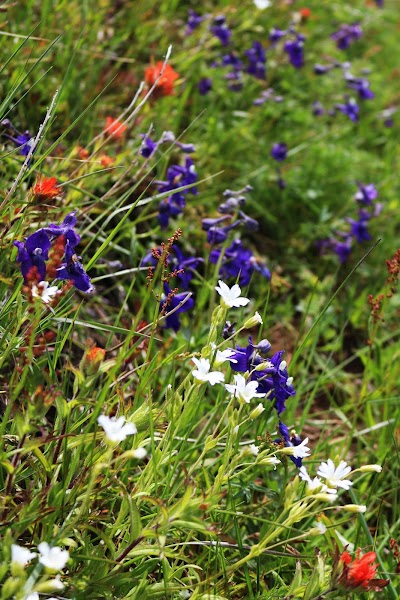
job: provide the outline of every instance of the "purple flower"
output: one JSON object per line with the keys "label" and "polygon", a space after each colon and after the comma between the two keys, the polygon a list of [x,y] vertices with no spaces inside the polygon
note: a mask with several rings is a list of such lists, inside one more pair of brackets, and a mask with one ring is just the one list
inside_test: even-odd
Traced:
{"label": "purple flower", "polygon": [[359,107],[355,99],[351,98],[347,99],[346,103],[338,104],[336,106],[337,109],[348,117],[352,122],[357,122],[359,118]]}
{"label": "purple flower", "polygon": [[347,219],[351,226],[351,234],[355,239],[359,243],[373,239],[368,231],[368,222],[371,216],[368,212],[364,210],[359,210],[359,219],[355,220],[350,218]]}
{"label": "purple flower", "polygon": [[358,93],[360,99],[364,100],[371,99],[375,97],[375,95],[370,88],[370,84],[368,80],[364,78],[354,78],[350,77],[352,78],[348,78],[347,85],[353,89]]}
{"label": "purple flower", "polygon": [[271,151],[271,155],[276,161],[281,162],[286,159],[288,149],[286,144],[284,143],[275,143],[272,147]]}
{"label": "purple flower", "polygon": [[334,32],[331,37],[336,43],[337,47],[342,50],[347,49],[355,40],[359,39],[362,35],[362,30],[358,23],[350,25],[346,24],[341,25],[338,31]]}
{"label": "purple flower", "polygon": [[38,231],[30,235],[24,242],[14,241],[14,244],[18,249],[17,261],[21,263],[21,270],[25,283],[27,283],[28,275],[32,268],[36,267],[39,277],[39,281],[44,281],[46,276],[46,262],[51,244],[49,237],[42,228],[38,230]]}
{"label": "purple flower", "polygon": [[141,134],[141,135],[143,139],[140,151],[140,153],[143,157],[148,158],[156,151],[158,147],[158,143],[153,141],[147,134]]}
{"label": "purple flower", "polygon": [[57,271],[57,279],[71,281],[77,289],[85,293],[90,293],[94,290],[89,277],[85,271],[83,266],[79,261],[79,257],[75,254],[74,249],[67,240],[65,251],[64,263]]}
{"label": "purple flower", "polygon": [[315,101],[312,106],[312,114],[315,116],[320,116],[324,114],[324,110],[323,106],[320,101]]}
{"label": "purple flower", "polygon": [[378,197],[378,192],[374,184],[359,184],[358,189],[354,197],[355,200],[365,205],[371,205],[374,200]]}
{"label": "purple flower", "polygon": [[279,42],[281,38],[285,37],[287,35],[287,31],[281,30],[277,28],[272,28],[270,31],[269,40],[274,44],[278,43]]}
{"label": "purple flower", "polygon": [[212,79],[210,78],[203,78],[199,81],[198,85],[199,93],[202,95],[206,95],[211,91],[212,87]]}
{"label": "purple flower", "polygon": [[338,257],[341,264],[344,264],[348,259],[351,253],[352,249],[352,237],[347,235],[345,241],[341,242],[342,241],[332,240],[332,249]]}
{"label": "purple flower", "polygon": [[[165,328],[173,329],[176,333],[180,328],[181,324],[179,318],[179,314],[192,309],[194,305],[194,299],[188,296],[188,292],[178,293],[172,293],[171,289],[167,283],[164,283],[164,297],[160,304],[160,312],[167,314],[171,311],[175,311],[166,317],[165,322],[166,323]],[[182,302],[183,304],[179,306]]]}
{"label": "purple flower", "polygon": [[284,51],[288,54],[290,62],[296,69],[300,69],[304,64],[304,36],[298,34],[297,39],[295,40],[289,40],[285,42],[284,47]]}
{"label": "purple flower", "polygon": [[185,34],[188,35],[192,34],[195,29],[199,27],[199,26],[205,18],[205,17],[200,15],[193,10],[189,8],[189,14]]}
{"label": "purple flower", "polygon": [[[252,276],[255,271],[259,272],[268,279],[270,279],[270,272],[264,264],[259,262],[253,254],[250,249],[244,247],[240,239],[235,239],[229,247],[225,249],[223,256],[219,274],[221,278],[225,279],[232,278],[237,279],[239,276],[239,285],[247,285],[250,281]],[[221,249],[213,249],[210,254],[210,262],[214,264],[218,264],[222,251]]]}
{"label": "purple flower", "polygon": [[247,68],[247,72],[257,78],[264,80],[266,77],[266,54],[264,49],[260,42],[254,41],[251,49],[245,51],[245,55],[249,58],[249,65]]}
{"label": "purple flower", "polygon": [[316,64],[314,66],[314,73],[317,75],[323,75],[330,71],[333,67],[332,65],[328,65]]}
{"label": "purple flower", "polygon": [[221,15],[214,18],[213,24],[210,28],[211,33],[218,38],[223,46],[226,46],[229,42],[230,38],[232,34],[225,22],[225,16]]}
{"label": "purple flower", "polygon": [[180,214],[183,210],[186,204],[185,196],[189,192],[196,195],[198,190],[194,187],[178,192],[173,193],[177,188],[192,184],[197,181],[197,175],[193,161],[190,157],[186,157],[184,165],[173,165],[168,168],[167,173],[167,181],[158,182],[159,190],[162,193],[172,191],[171,195],[161,201],[159,205],[159,221],[162,228],[167,228],[170,218]]}

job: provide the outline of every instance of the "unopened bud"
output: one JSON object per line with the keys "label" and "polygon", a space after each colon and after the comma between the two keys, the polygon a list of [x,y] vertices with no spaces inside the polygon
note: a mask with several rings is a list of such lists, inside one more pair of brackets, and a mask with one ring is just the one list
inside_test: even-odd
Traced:
{"label": "unopened bud", "polygon": [[255,327],[255,326],[263,323],[262,319],[259,313],[256,311],[254,315],[245,321],[244,325],[244,329],[249,329]]}
{"label": "unopened bud", "polygon": [[368,464],[370,465],[365,465],[357,469],[359,472],[366,473],[376,472],[379,473],[382,471],[382,466],[381,466],[377,464]]}
{"label": "unopened bud", "polygon": [[260,402],[257,407],[251,411],[250,415],[249,416],[252,421],[262,414],[263,411],[264,413],[265,408]]}
{"label": "unopened bud", "polygon": [[367,508],[365,505],[348,504],[341,507],[347,512],[358,513],[365,513]]}

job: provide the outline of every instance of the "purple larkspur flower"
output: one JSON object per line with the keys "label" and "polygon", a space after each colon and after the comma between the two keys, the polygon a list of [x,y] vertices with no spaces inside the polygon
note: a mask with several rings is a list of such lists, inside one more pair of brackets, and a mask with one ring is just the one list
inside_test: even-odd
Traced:
{"label": "purple larkspur flower", "polygon": [[190,157],[186,157],[184,165],[172,165],[167,170],[167,181],[158,182],[158,188],[160,193],[171,192],[171,195],[161,200],[159,207],[159,221],[162,228],[167,228],[170,218],[176,216],[182,212],[186,204],[185,197],[187,193],[197,194],[196,186],[179,192],[174,192],[177,188],[192,184],[197,181],[197,175],[193,161]]}
{"label": "purple larkspur flower", "polygon": [[201,78],[198,84],[199,93],[202,95],[206,95],[211,91],[212,87],[212,78]]}
{"label": "purple larkspur flower", "polygon": [[154,154],[158,147],[158,143],[153,141],[147,134],[140,134],[143,139],[142,144],[140,149],[140,153],[143,157],[148,158]]}
{"label": "purple larkspur flower", "polygon": [[344,24],[340,26],[339,30],[331,34],[331,38],[336,42],[336,45],[339,49],[344,50],[348,48],[351,44],[362,36],[362,30],[359,24],[355,23],[350,25],[348,24]]}
{"label": "purple larkspur flower", "polygon": [[347,116],[351,121],[356,122],[359,120],[359,107],[355,99],[351,98],[347,99],[345,103],[340,103],[335,105],[335,108]]}
{"label": "purple larkspur flower", "polygon": [[280,39],[281,39],[287,35],[287,31],[281,30],[277,28],[272,28],[269,35],[269,39],[274,45],[280,41]]}
{"label": "purple larkspur flower", "polygon": [[70,243],[67,240],[65,251],[64,263],[57,271],[57,279],[71,281],[77,289],[85,293],[89,293],[94,290],[89,277],[79,259]]}
{"label": "purple larkspur flower", "polygon": [[364,78],[352,78],[347,79],[347,85],[353,89],[357,92],[360,99],[364,100],[373,99],[375,95],[370,88],[370,84],[368,80]]}
{"label": "purple larkspur flower", "polygon": [[367,205],[371,205],[378,196],[378,192],[374,184],[358,184],[358,190],[355,195],[354,199],[362,204]]}
{"label": "purple larkspur flower", "polygon": [[247,72],[257,78],[264,80],[266,77],[266,55],[265,50],[262,45],[259,41],[255,41],[252,46],[249,50],[245,51],[245,55],[248,57],[249,63],[247,68]]}
{"label": "purple larkspur flower", "polygon": [[189,9],[188,13],[189,13],[187,22],[186,27],[185,34],[188,35],[192,34],[195,29],[198,28],[205,18],[206,17],[202,16],[192,9]]}
{"label": "purple larkspur flower", "polygon": [[[248,285],[255,270],[268,279],[271,277],[269,269],[260,261],[254,256],[251,250],[243,245],[240,239],[235,239],[229,247],[225,249],[221,263],[219,275],[225,280],[229,278],[239,279],[239,285]],[[219,262],[222,250],[218,248],[211,250],[210,257],[210,262],[216,264]]]}
{"label": "purple larkspur flower", "polygon": [[351,226],[351,234],[355,239],[359,243],[373,239],[368,230],[368,223],[371,217],[371,216],[366,210],[362,209],[359,212],[359,218],[356,220],[347,217],[347,220]]}
{"label": "purple larkspur flower", "polygon": [[[167,283],[164,283],[164,297],[161,301],[160,306],[160,311],[162,311],[169,316],[167,316],[165,320],[165,328],[169,328],[176,332],[180,329],[181,325],[179,315],[192,309],[194,305],[194,301],[192,297],[189,296],[188,292],[176,293],[171,295],[171,289]],[[171,311],[175,311],[169,315],[167,314]]]}
{"label": "purple larkspur flower", "polygon": [[213,23],[210,27],[210,32],[219,39],[222,45],[225,46],[228,44],[232,34],[231,30],[227,27],[225,16],[221,15],[214,18]]}
{"label": "purple larkspur flower", "polygon": [[21,270],[25,283],[29,273],[33,267],[36,267],[39,277],[39,281],[44,281],[46,276],[46,262],[48,258],[48,253],[51,246],[50,238],[43,229],[39,229],[38,231],[30,235],[24,242],[18,241],[14,241],[14,244],[18,249],[17,261],[21,263]]}
{"label": "purple larkspur flower", "polygon": [[315,101],[312,106],[312,114],[315,116],[321,116],[324,114],[324,110],[323,106],[320,101]]}
{"label": "purple larkspur flower", "polygon": [[285,160],[287,156],[288,148],[286,144],[284,143],[274,143],[271,150],[271,155],[276,161],[281,162]]}
{"label": "purple larkspur flower", "polygon": [[285,42],[284,47],[284,51],[288,54],[290,63],[297,69],[300,69],[304,64],[304,44],[305,36],[298,34],[296,40],[289,40]]}
{"label": "purple larkspur flower", "polygon": [[314,73],[317,75],[323,75],[330,71],[333,67],[332,65],[328,65],[316,64],[314,66]]}

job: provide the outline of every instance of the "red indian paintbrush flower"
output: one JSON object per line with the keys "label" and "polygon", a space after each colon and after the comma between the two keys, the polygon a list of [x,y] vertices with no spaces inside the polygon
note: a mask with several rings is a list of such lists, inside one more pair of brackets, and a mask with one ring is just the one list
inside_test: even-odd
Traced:
{"label": "red indian paintbrush flower", "polygon": [[339,562],[342,563],[342,572],[338,580],[340,587],[348,589],[364,591],[368,590],[373,591],[380,591],[389,584],[389,580],[379,579],[374,579],[378,568],[380,564],[375,563],[376,557],[376,553],[372,551],[365,554],[360,558],[361,548],[356,551],[356,557],[353,561],[348,551],[344,551],[340,556]]}
{"label": "red indian paintbrush flower", "polygon": [[[173,94],[174,83],[176,79],[178,79],[180,75],[168,64],[166,63],[162,76],[157,80],[155,91],[155,95],[167,96]],[[163,63],[160,61],[153,65],[147,67],[145,71],[145,80],[148,85],[151,86],[155,83],[163,68]]]}
{"label": "red indian paintbrush flower", "polygon": [[57,184],[57,179],[54,177],[48,178],[41,175],[32,189],[33,193],[37,200],[47,200],[55,198],[61,191],[61,188]]}
{"label": "red indian paintbrush flower", "polygon": [[113,119],[112,117],[108,116],[106,119],[106,124],[103,131],[113,137],[117,139],[121,138],[128,127],[117,119]]}

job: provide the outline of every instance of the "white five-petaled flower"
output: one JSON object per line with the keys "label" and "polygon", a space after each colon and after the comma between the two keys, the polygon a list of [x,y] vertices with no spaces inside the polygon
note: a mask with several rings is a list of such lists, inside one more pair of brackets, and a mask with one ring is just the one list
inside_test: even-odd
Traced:
{"label": "white five-petaled flower", "polygon": [[271,6],[271,0],[253,0],[254,3],[257,9],[261,10],[265,9]]}
{"label": "white five-petaled flower", "polygon": [[257,456],[259,453],[260,448],[254,444],[250,444],[249,447],[249,449],[252,455]]}
{"label": "white five-petaled flower", "polygon": [[49,286],[49,282],[45,281],[41,281],[36,285],[35,283],[32,287],[32,297],[41,299],[43,303],[48,304],[51,302],[54,297],[61,293],[57,286]]}
{"label": "white five-petaled flower", "polygon": [[226,308],[238,307],[245,306],[249,303],[249,299],[240,296],[241,292],[241,289],[238,284],[234,284],[231,288],[221,280],[219,280],[219,286],[215,287],[216,291],[220,294],[221,298],[221,304]]}
{"label": "white five-petaled flower", "polygon": [[36,553],[31,551],[16,544],[11,544],[11,562],[19,565],[24,566],[33,559],[36,555]]}
{"label": "white five-petaled flower", "polygon": [[134,423],[129,422],[125,423],[126,420],[124,416],[119,417],[118,419],[114,417],[111,418],[105,415],[100,415],[98,418],[98,423],[103,427],[106,437],[112,442],[120,442],[126,439],[127,435],[132,435],[137,433],[137,429]]}
{"label": "white five-petaled flower", "polygon": [[57,546],[52,547],[51,548],[47,542],[42,542],[38,545],[38,549],[40,554],[39,558],[39,562],[49,569],[56,570],[62,570],[66,565],[69,558],[69,552]]}
{"label": "white five-petaled flower", "polygon": [[343,479],[351,472],[351,467],[347,465],[346,461],[341,461],[337,467],[336,467],[334,462],[330,459],[328,459],[327,462],[322,462],[319,467],[317,471],[317,475],[318,475],[327,481],[328,486],[335,488],[342,488],[348,491],[353,484],[350,480]]}
{"label": "white five-petaled flower", "polygon": [[193,370],[192,374],[196,381],[199,383],[209,382],[212,386],[218,383],[222,383],[224,379],[224,374],[218,371],[210,371],[210,363],[209,359],[203,358],[197,359],[193,356],[192,361],[196,364],[197,369]]}
{"label": "white five-petaled flower", "polygon": [[[215,356],[213,364],[213,366],[217,367],[219,366],[224,362],[228,360],[228,361],[233,363],[237,363],[237,360],[231,357],[235,355],[235,351],[230,348],[228,348],[222,351],[218,350],[217,349]],[[214,352],[216,348],[216,344],[212,343],[211,342],[211,347]]]}
{"label": "white five-petaled flower", "polygon": [[324,493],[328,493],[336,496],[336,489],[330,489],[327,485],[323,483],[319,477],[314,477],[312,480],[305,466],[302,466],[299,470],[299,475],[302,480],[307,482],[308,489],[311,491],[318,491]]}
{"label": "white five-petaled flower", "polygon": [[234,384],[225,384],[225,388],[232,394],[241,401],[249,404],[251,399],[265,397],[265,393],[259,393],[256,391],[258,387],[258,381],[251,381],[246,383],[246,380],[244,376],[240,374],[235,374],[234,379]]}
{"label": "white five-petaled flower", "polygon": [[281,451],[286,454],[293,456],[296,458],[305,458],[309,456],[311,452],[310,448],[306,447],[309,439],[307,436],[299,445],[296,445],[284,447]]}

